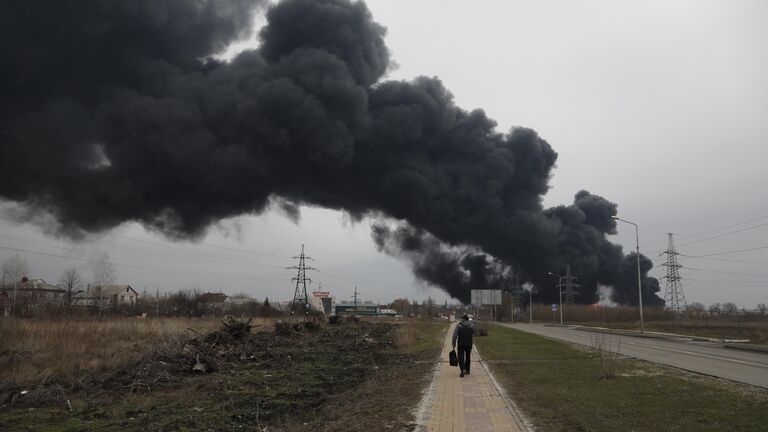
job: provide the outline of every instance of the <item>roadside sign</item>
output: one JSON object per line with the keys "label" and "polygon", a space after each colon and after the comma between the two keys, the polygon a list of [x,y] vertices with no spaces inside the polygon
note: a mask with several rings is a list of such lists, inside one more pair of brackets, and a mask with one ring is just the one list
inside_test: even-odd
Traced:
{"label": "roadside sign", "polygon": [[553,312],[556,311],[557,311],[557,309],[558,305],[556,304],[552,304],[551,307]]}
{"label": "roadside sign", "polygon": [[502,305],[502,295],[501,290],[496,290],[471,290],[471,304],[476,306],[497,305]]}

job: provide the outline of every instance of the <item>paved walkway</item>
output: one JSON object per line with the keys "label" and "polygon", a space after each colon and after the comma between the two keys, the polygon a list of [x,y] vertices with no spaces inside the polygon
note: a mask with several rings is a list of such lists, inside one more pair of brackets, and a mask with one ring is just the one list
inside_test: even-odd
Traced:
{"label": "paved walkway", "polygon": [[451,339],[455,323],[448,329],[442,355],[442,361],[438,366],[432,383],[420,406],[418,432],[449,432],[516,431],[524,432],[528,430],[509,400],[490,374],[485,364],[480,362],[479,354],[473,349],[471,360],[471,375],[460,378],[458,367],[451,367],[447,361],[451,346]]}

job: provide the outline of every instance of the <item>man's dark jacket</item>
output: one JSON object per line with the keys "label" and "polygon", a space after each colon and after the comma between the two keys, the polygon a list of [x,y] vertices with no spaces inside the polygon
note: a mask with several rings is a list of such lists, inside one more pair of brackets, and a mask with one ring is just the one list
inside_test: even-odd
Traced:
{"label": "man's dark jacket", "polygon": [[460,347],[472,348],[473,342],[474,326],[472,322],[468,320],[462,320],[455,328],[454,333],[452,339],[452,345],[458,345]]}

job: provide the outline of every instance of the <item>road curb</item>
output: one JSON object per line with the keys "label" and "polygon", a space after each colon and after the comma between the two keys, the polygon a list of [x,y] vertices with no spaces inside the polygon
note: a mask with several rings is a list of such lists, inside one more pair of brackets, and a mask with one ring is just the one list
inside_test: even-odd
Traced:
{"label": "road curb", "polygon": [[516,422],[519,429],[523,432],[533,432],[536,430],[532,422],[525,416],[520,408],[508,394],[505,388],[501,386],[488,366],[486,361],[483,360],[477,347],[472,347],[478,358],[479,362],[488,375],[497,392],[505,403],[507,408]]}
{"label": "road curb", "polygon": [[722,346],[729,349],[731,349],[763,353],[768,355],[768,346],[760,345],[745,344],[733,343],[726,343]]}

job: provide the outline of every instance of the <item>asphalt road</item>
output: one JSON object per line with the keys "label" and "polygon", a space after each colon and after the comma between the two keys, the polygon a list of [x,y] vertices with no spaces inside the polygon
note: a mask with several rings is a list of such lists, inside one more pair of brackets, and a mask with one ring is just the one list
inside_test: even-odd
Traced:
{"label": "asphalt road", "polygon": [[[712,343],[690,342],[683,343],[665,340],[612,334],[607,336],[614,342],[620,339],[620,354],[652,362],[762,387],[768,388],[768,354],[755,352],[727,349]],[[594,337],[600,333],[577,330],[567,327],[557,327],[538,324],[503,324],[513,328],[582,345],[593,346]]]}

